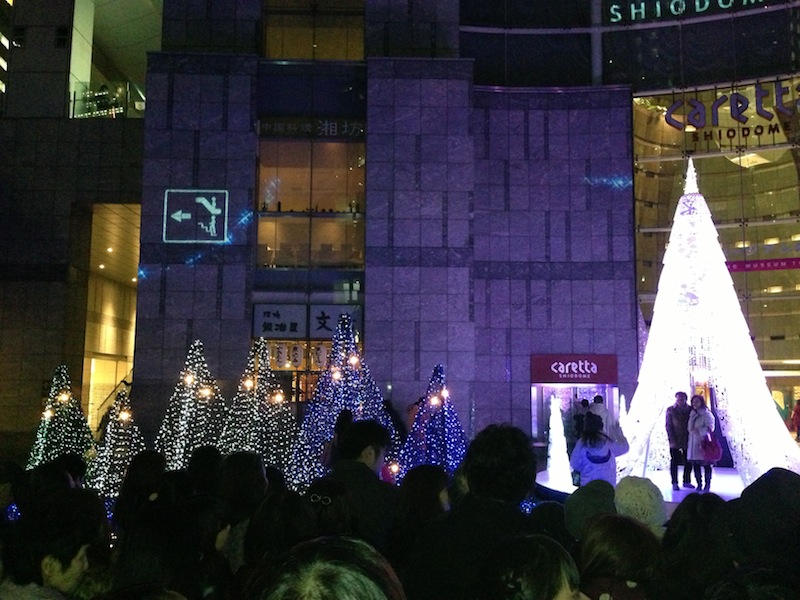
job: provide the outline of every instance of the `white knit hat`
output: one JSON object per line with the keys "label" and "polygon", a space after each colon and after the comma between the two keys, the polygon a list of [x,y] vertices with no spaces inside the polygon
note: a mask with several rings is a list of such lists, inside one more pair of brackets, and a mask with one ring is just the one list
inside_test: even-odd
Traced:
{"label": "white knit hat", "polygon": [[625,476],[617,483],[614,502],[619,514],[631,517],[642,523],[652,530],[660,539],[663,535],[667,516],[666,505],[661,491],[650,479],[634,476]]}

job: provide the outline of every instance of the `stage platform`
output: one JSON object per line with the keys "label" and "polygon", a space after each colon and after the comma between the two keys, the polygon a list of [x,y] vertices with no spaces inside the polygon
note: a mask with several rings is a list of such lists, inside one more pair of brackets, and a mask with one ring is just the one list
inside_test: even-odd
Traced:
{"label": "stage platform", "polygon": [[[736,470],[732,468],[715,468],[713,472],[710,491],[718,495],[726,501],[740,497],[744,486]],[[652,480],[660,489],[668,508],[668,514],[690,493],[696,490],[682,487],[679,491],[673,491],[669,471],[657,471],[648,474],[648,478]],[[571,476],[568,472],[555,474],[548,471],[542,471],[537,474],[536,483],[544,488],[563,494],[571,494],[576,488],[572,485]],[[682,476],[682,466],[679,472],[679,477]]]}

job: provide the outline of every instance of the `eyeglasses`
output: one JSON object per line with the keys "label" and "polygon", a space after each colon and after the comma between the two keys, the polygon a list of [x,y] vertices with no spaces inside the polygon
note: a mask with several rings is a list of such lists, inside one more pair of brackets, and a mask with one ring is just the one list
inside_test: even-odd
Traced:
{"label": "eyeglasses", "polygon": [[310,502],[315,504],[319,503],[325,506],[331,505],[332,499],[328,496],[316,494],[311,494],[309,497]]}

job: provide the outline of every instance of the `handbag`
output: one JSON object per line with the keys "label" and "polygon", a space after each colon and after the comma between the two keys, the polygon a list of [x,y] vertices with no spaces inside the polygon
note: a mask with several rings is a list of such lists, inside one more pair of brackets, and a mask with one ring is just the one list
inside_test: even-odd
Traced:
{"label": "handbag", "polygon": [[720,460],[722,456],[722,448],[719,441],[709,433],[700,441],[701,453],[705,462],[714,463]]}

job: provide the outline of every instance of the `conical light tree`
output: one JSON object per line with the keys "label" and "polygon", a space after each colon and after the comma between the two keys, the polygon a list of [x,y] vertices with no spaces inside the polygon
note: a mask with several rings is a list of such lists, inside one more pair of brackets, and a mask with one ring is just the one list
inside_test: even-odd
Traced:
{"label": "conical light tree", "polygon": [[255,452],[262,455],[265,465],[273,465],[285,471],[298,428],[295,417],[290,407],[285,401],[284,394],[275,377],[270,365],[269,344],[262,338],[257,338],[248,355],[246,369],[239,383],[238,391],[228,412],[219,442],[220,451],[225,454],[241,451]]}
{"label": "conical light tree", "polygon": [[315,479],[325,474],[327,470],[321,461],[324,444],[332,438],[336,419],[342,410],[347,409],[351,411],[355,420],[375,419],[390,431],[392,443],[387,452],[387,460],[396,459],[400,444],[400,437],[385,406],[381,392],[360,353],[353,328],[352,318],[344,313],[340,318],[333,336],[331,350],[325,370],[321,374],[313,395],[307,406],[286,474],[288,484],[295,489],[302,491]]}
{"label": "conical light tree", "polygon": [[31,469],[68,453],[74,453],[88,459],[94,448],[92,433],[81,407],[80,402],[71,392],[71,383],[66,365],[61,365],[56,368],[40,422],[26,468]]}
{"label": "conical light tree", "polygon": [[225,417],[225,404],[215,380],[212,377],[204,355],[203,343],[199,340],[195,340],[189,349],[183,370],[173,392],[155,442],[155,449],[166,457],[168,471],[179,470],[186,467],[193,451],[200,446],[217,445]]}
{"label": "conical light tree", "polygon": [[571,482],[571,471],[568,452],[560,398],[553,394],[550,399],[550,409],[547,463],[549,482],[553,483],[557,481],[564,483]]}
{"label": "conical light tree", "polygon": [[781,420],[767,385],[706,203],[698,188],[694,166],[690,160],[684,193],[678,203],[658,285],[652,322],[636,389],[625,424],[630,450],[621,462],[621,474],[642,475],[649,471],[667,469],[669,462],[668,445],[664,426],[666,408],[673,402],[675,391],[686,391],[690,396],[698,389],[709,389],[721,431],[726,438],[736,468],[745,486],[773,467],[783,467],[800,473],[800,451]]}
{"label": "conical light tree", "polygon": [[96,456],[89,466],[87,474],[87,482],[90,487],[99,491],[107,498],[115,498],[119,493],[128,466],[133,458],[145,449],[145,444],[143,436],[134,420],[130,399],[125,389],[118,393],[109,413],[102,440],[98,448]]}
{"label": "conical light tree", "polygon": [[429,381],[425,397],[421,400],[411,428],[400,453],[398,462],[400,469],[398,479],[402,479],[408,470],[423,464],[431,464],[441,466],[451,477],[465,456],[467,444],[466,437],[455,408],[450,400],[450,393],[446,386],[445,370],[443,365],[439,364],[434,368]]}

